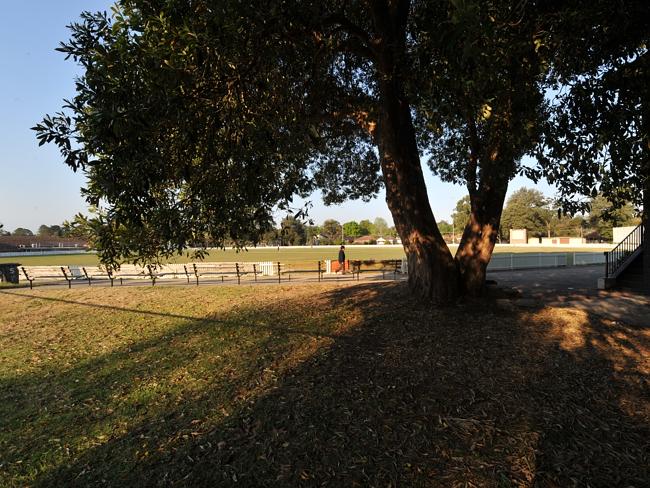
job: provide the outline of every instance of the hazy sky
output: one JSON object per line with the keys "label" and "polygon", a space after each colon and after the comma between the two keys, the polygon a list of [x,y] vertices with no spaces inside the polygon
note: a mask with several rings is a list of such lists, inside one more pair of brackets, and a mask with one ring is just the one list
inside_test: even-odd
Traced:
{"label": "hazy sky", "polygon": [[[76,174],[63,163],[56,147],[49,145],[38,147],[34,132],[29,129],[40,121],[43,115],[61,110],[62,99],[74,97],[74,77],[80,73],[76,65],[54,50],[62,40],[68,40],[67,24],[78,19],[82,10],[108,10],[112,2],[105,0],[21,0],[3,2],[3,12],[0,19],[0,221],[8,231],[23,226],[35,231],[42,224],[58,224],[87,209],[79,190],[85,183],[83,174]],[[382,217],[391,222],[391,218],[382,194],[370,203],[350,202],[339,206],[325,207],[317,194],[312,197],[313,207],[309,215],[319,224],[328,217],[344,222],[351,220],[372,219]],[[466,194],[464,187],[441,183],[434,175],[427,174],[428,191],[434,214],[438,220],[448,219],[457,201]],[[534,186],[532,181],[517,179],[510,184],[511,192],[522,186]],[[547,185],[540,185],[539,189],[549,195],[553,192]]]}

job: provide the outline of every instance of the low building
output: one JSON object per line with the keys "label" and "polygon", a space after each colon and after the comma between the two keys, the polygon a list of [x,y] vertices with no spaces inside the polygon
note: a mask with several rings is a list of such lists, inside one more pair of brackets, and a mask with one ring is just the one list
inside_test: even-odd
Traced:
{"label": "low building", "polygon": [[374,236],[368,235],[366,236],[362,236],[358,238],[353,241],[353,244],[361,245],[365,245],[376,244],[376,242],[377,238]]}
{"label": "low building", "polygon": [[586,239],[582,237],[545,237],[541,239],[541,245],[578,245],[586,243]]}
{"label": "low building", "polygon": [[510,241],[509,239],[510,244],[527,244],[528,242],[527,233],[527,229],[510,229]]}

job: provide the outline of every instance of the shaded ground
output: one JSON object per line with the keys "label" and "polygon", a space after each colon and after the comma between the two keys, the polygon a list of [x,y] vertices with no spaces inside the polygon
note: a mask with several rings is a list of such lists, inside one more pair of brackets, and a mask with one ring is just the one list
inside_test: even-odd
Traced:
{"label": "shaded ground", "polygon": [[646,486],[650,475],[649,328],[613,322],[577,309],[551,307],[499,312],[487,302],[438,311],[411,299],[402,283],[384,284],[290,286],[0,291],[0,485],[63,486],[477,486]]}
{"label": "shaded ground", "polygon": [[650,327],[650,297],[639,293],[617,290],[597,290],[597,279],[604,276],[603,265],[560,268],[497,272],[489,273],[488,278],[495,280],[500,288],[509,288],[517,291],[529,303],[558,307],[578,309],[603,318],[646,327]]}

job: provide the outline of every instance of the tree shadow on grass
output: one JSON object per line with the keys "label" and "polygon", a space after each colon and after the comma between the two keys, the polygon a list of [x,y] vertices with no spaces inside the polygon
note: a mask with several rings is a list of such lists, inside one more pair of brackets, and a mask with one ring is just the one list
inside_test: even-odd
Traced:
{"label": "tree shadow on grass", "polygon": [[[410,298],[402,285],[365,285],[328,291],[308,306],[312,314],[325,316],[325,323],[305,330],[325,328],[328,336],[279,341],[259,330],[230,339],[246,344],[238,352],[241,362],[228,362],[232,374],[196,385],[190,394],[162,402],[157,394],[141,403],[149,414],[136,414],[126,429],[117,429],[96,445],[91,445],[36,477],[36,486],[397,486],[642,486],[648,479],[649,404],[647,378],[648,330],[610,323],[581,311],[546,309],[512,313],[492,311],[489,302],[437,311]],[[196,365],[192,358],[225,354],[213,344],[195,338],[207,333],[221,337],[223,328],[213,323],[179,323],[175,342],[163,337],[137,346],[142,361],[153,361],[161,355],[174,354],[174,372]],[[120,351],[49,380],[56,388],[68,389],[76,378],[131,359],[132,351]],[[287,300],[283,308],[263,306],[255,312],[284,324],[304,323],[305,302]],[[142,372],[136,366],[122,373],[120,384],[126,389]],[[116,367],[107,372],[100,389],[110,389]],[[83,432],[92,431],[96,419],[80,418]],[[250,354],[264,355],[251,365]],[[206,368],[206,374],[215,374],[220,367]],[[25,381],[35,384],[45,379],[33,377]],[[111,403],[108,392],[101,401]],[[334,324],[345,321],[343,330]]]}

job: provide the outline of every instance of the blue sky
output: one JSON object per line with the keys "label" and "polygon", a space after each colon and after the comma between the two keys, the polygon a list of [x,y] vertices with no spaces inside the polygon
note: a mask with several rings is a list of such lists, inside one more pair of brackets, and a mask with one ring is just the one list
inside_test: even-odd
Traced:
{"label": "blue sky", "polygon": [[[85,183],[83,175],[72,171],[64,165],[56,148],[50,145],[39,147],[30,128],[40,121],[43,115],[60,110],[63,99],[74,96],[74,77],[80,73],[76,65],[54,50],[62,40],[68,40],[67,24],[78,19],[82,10],[108,10],[112,2],[105,0],[23,0],[15,2],[4,2],[0,26],[0,221],[8,231],[20,227],[26,227],[36,231],[40,224],[58,224],[87,209],[79,190]],[[318,194],[313,196],[310,217],[319,223],[330,217],[342,221],[382,218],[392,221],[382,193],[378,198],[368,203],[351,202],[338,206],[324,207]],[[442,183],[427,171],[428,192],[434,214],[438,220],[448,219],[457,201],[466,194],[463,187]],[[510,184],[511,192],[522,186],[534,187],[533,182],[518,178]],[[538,189],[550,195],[552,191],[546,184],[538,185]]]}

